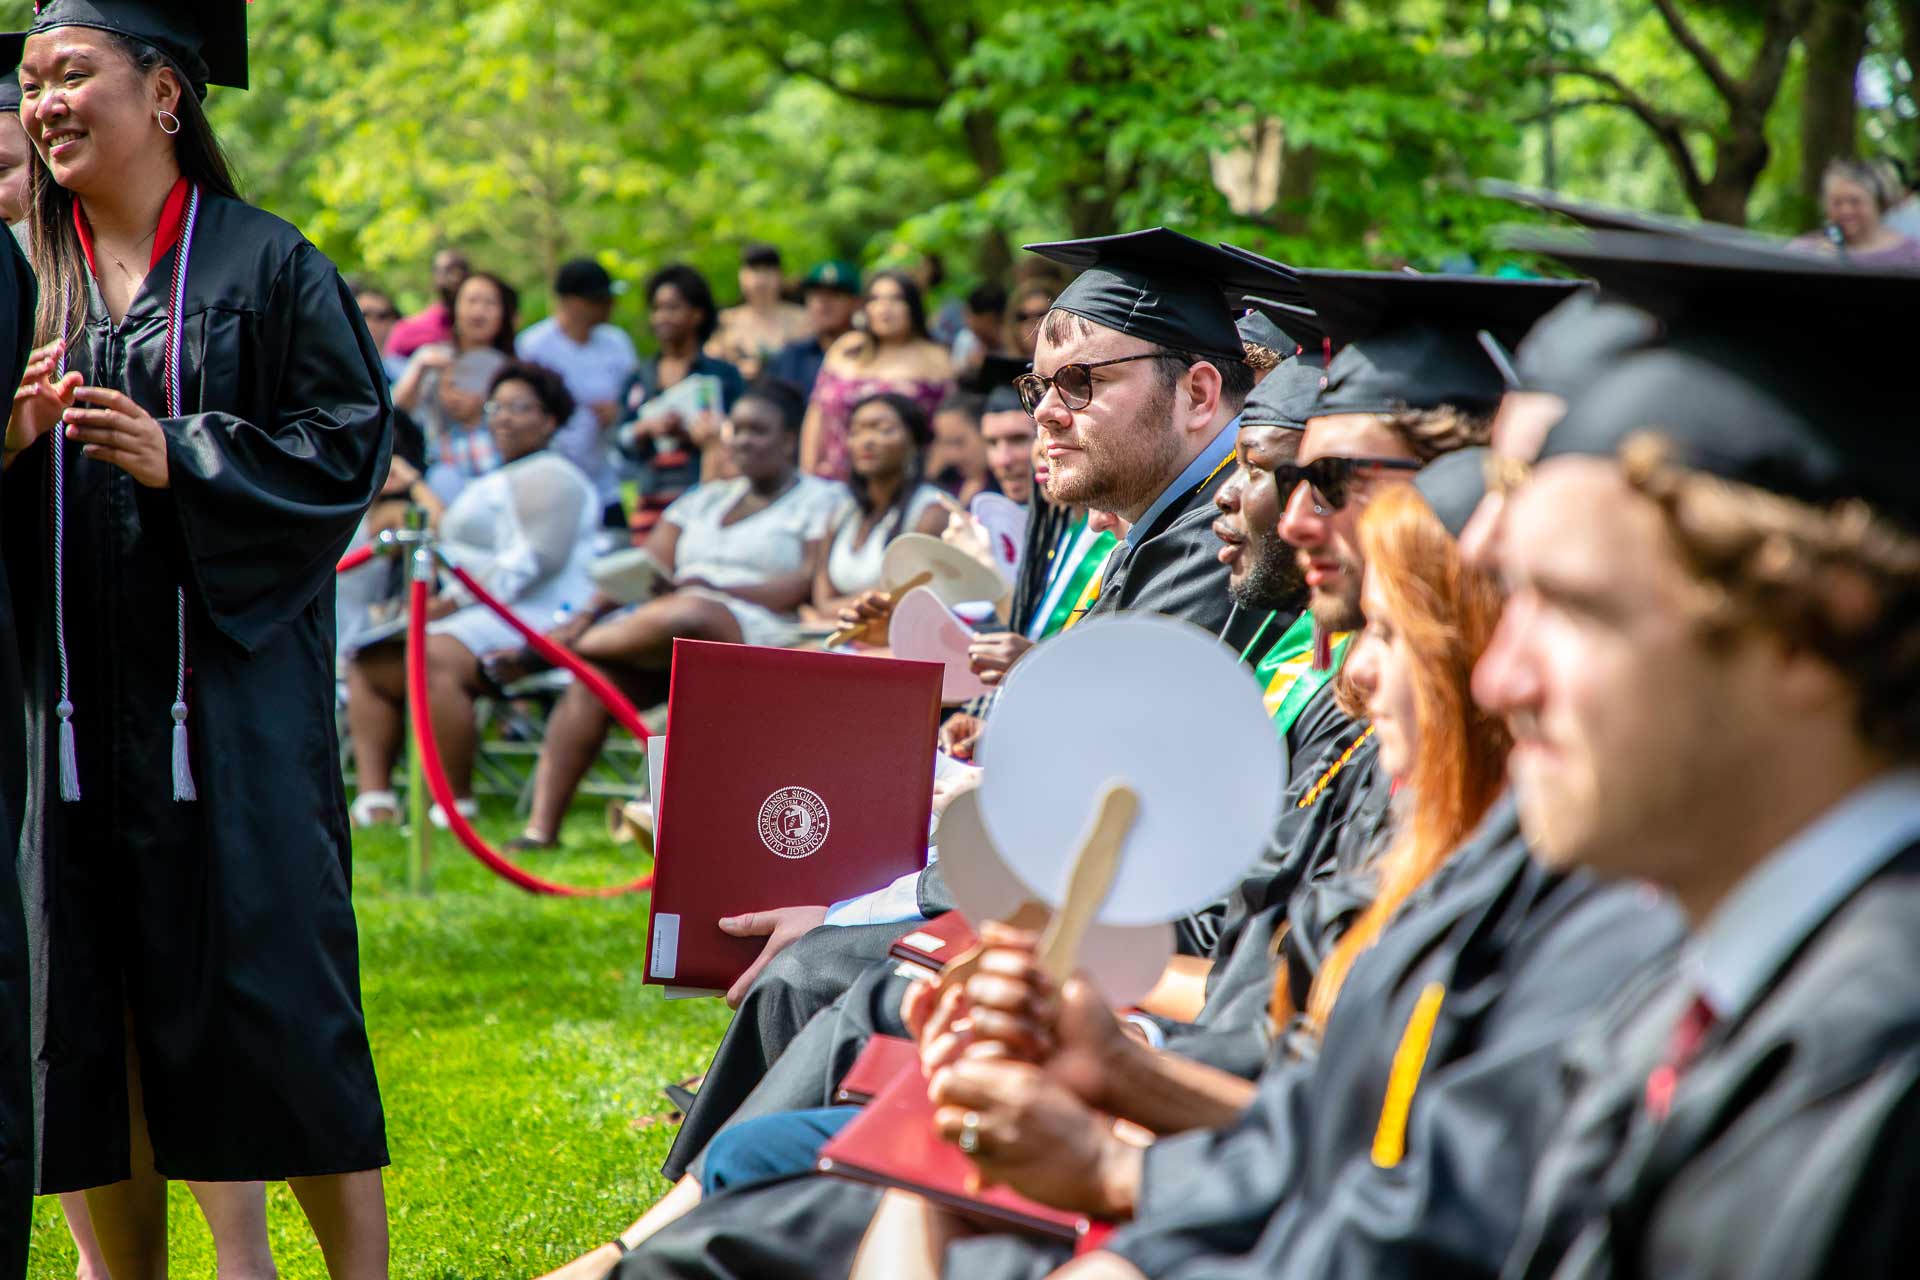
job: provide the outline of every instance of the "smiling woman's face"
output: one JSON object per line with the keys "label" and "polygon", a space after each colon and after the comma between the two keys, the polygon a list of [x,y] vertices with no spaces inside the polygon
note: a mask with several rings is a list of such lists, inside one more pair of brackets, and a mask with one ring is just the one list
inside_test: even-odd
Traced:
{"label": "smiling woman's face", "polygon": [[21,119],[30,141],[59,184],[83,197],[120,183],[156,149],[173,145],[158,123],[160,110],[178,110],[182,85],[168,67],[142,73],[113,35],[85,27],[60,27],[27,38],[20,73],[23,100]]}

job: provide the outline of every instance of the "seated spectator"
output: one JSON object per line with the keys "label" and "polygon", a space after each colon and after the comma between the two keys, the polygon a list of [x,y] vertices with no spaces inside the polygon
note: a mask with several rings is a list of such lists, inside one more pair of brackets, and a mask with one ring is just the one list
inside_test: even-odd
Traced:
{"label": "seated spectator", "polygon": [[1011,354],[1031,361],[1038,345],[1041,325],[1059,292],[1058,286],[1048,277],[1030,279],[1016,287],[1006,315],[1007,350]]}
{"label": "seated spectator", "polygon": [[1859,265],[1883,266],[1920,265],[1920,242],[1908,238],[1882,220],[1896,196],[1874,165],[1837,158],[1829,163],[1822,178],[1822,198],[1826,221],[1824,229],[1807,233],[1791,242],[1798,247],[1835,254]]}
{"label": "seated spectator", "polygon": [[828,351],[815,384],[801,443],[801,466],[810,473],[843,480],[849,476],[848,433],[853,406],[879,392],[900,394],[917,403],[924,414],[931,414],[952,387],[952,368],[947,350],[928,336],[921,292],[910,276],[897,272],[877,272],[868,285],[863,308],[867,328],[848,333]]}
{"label": "seated spectator", "polygon": [[923,481],[925,461],[932,437],[927,413],[915,401],[897,393],[873,393],[856,404],[850,415],[849,448],[852,472],[846,487],[852,493],[834,514],[815,565],[811,615],[831,622],[861,594],[880,587],[885,547],[900,533],[914,531],[937,536],[946,525],[949,512],[938,489]]}
{"label": "seated spectator", "polygon": [[987,459],[986,446],[980,427],[984,397],[972,393],[954,392],[942,404],[932,418],[933,442],[929,450],[926,468],[931,480],[964,507],[978,494],[997,490]]}
{"label": "seated spectator", "polygon": [[999,491],[1012,501],[1023,506],[1032,502],[1035,485],[1035,458],[1038,433],[1036,424],[1026,411],[1012,387],[1003,387],[989,394],[983,403],[980,421],[980,431],[989,470]]}
{"label": "seated spectator", "polygon": [[805,309],[783,300],[782,258],[778,249],[767,243],[750,243],[744,247],[738,277],[742,303],[718,312],[718,329],[705,346],[706,355],[734,364],[748,381],[759,378],[768,362],[788,344],[806,338],[812,332]]}
{"label": "seated spectator", "polygon": [[417,418],[425,434],[428,465],[424,480],[443,502],[451,502],[467,483],[498,465],[491,438],[482,421],[482,409],[495,376],[512,358],[518,299],[517,291],[497,277],[485,272],[469,275],[455,292],[453,339],[419,348],[393,392],[395,407]]}
{"label": "seated spectator", "polygon": [[[651,329],[659,349],[656,355],[642,359],[624,394],[625,419],[615,435],[621,451],[639,470],[639,506],[631,522],[636,536],[650,533],[667,506],[689,488],[724,471],[726,452],[721,444],[721,424],[746,385],[737,368],[700,350],[717,328],[717,312],[709,284],[698,270],[677,262],[662,268],[645,282]],[[710,379],[713,385],[705,407],[689,415],[676,409],[649,414],[645,406],[690,378]]]}
{"label": "seated spectator", "polygon": [[[797,639],[795,611],[806,598],[828,519],[841,494],[839,487],[796,471],[798,427],[805,408],[796,390],[780,382],[762,382],[744,392],[722,430],[737,477],[699,487],[670,505],[646,542],[649,553],[671,577],[653,599],[626,608],[600,598],[550,637],[601,668],[644,706],[661,700],[675,638],[769,645],[789,645]],[[552,717],[537,772],[531,815],[517,848],[556,848],[559,825],[579,783],[597,755],[611,722],[605,708],[578,683],[564,694]]]}
{"label": "seated spectator", "polygon": [[[589,568],[600,510],[592,486],[574,465],[548,447],[575,407],[558,374],[541,366],[513,361],[496,373],[484,416],[502,465],[465,487],[437,520],[442,544],[453,561],[536,626],[591,595]],[[512,643],[519,633],[486,606],[467,601],[459,589],[444,589],[431,600],[427,658],[433,726],[460,811],[472,813],[471,776],[477,745],[473,700],[490,689],[480,667],[480,657]],[[404,736],[406,679],[402,646],[387,642],[359,652],[349,664],[348,718],[360,786],[351,814],[358,826],[397,820],[399,811],[390,780]]]}
{"label": "seated spectator", "polygon": [[801,285],[809,334],[784,346],[768,363],[767,375],[791,383],[810,397],[827,351],[853,327],[853,321],[861,303],[858,269],[848,262],[828,261],[816,266]]}
{"label": "seated spectator", "polygon": [[389,352],[389,340],[399,320],[399,311],[391,296],[383,289],[368,281],[351,281],[350,287],[376,347],[382,352],[382,361],[390,383],[396,383],[404,376],[408,360]]}
{"label": "seated spectator", "polygon": [[974,288],[966,295],[963,327],[952,344],[952,357],[956,371],[964,372],[977,369],[986,355],[1007,355],[1006,313],[1008,305],[1007,290],[999,284],[989,281]]}
{"label": "seated spectator", "polygon": [[457,249],[445,248],[436,253],[432,262],[433,302],[421,312],[399,321],[388,336],[387,352],[404,360],[426,345],[452,342],[454,329],[453,312],[458,291],[472,270],[466,254]]}
{"label": "seated spectator", "polygon": [[606,432],[622,417],[621,398],[639,365],[632,341],[623,330],[609,322],[617,286],[605,269],[590,257],[564,263],[555,276],[553,314],[522,332],[515,343],[519,358],[553,369],[563,377],[576,406],[572,419],[563,425],[552,447],[593,480],[603,508],[603,522],[608,528],[625,529],[628,521],[620,503],[619,484],[605,445]]}

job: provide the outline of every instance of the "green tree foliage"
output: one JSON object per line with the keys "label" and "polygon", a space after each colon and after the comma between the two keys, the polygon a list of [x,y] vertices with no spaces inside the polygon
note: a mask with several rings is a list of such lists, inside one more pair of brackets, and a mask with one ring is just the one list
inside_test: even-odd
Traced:
{"label": "green tree foliage", "polygon": [[[1920,48],[1920,2],[1868,0],[1855,123],[1850,125],[1832,40],[1812,78],[1797,28],[1759,106],[1726,95],[1760,63],[1771,13],[1828,10],[1847,0],[1191,0],[1117,0],[1066,6],[1015,0],[418,0],[403,5],[264,0],[251,8],[254,92],[216,91],[210,108],[254,199],[295,221],[348,271],[370,273],[417,303],[432,248],[454,242],[522,287],[534,312],[557,262],[590,251],[631,283],[673,258],[703,267],[725,298],[741,241],[768,238],[784,247],[795,270],[828,255],[875,263],[938,250],[962,279],[1003,269],[1020,241],[1168,223],[1307,263],[1434,268],[1488,257],[1489,227],[1516,214],[1471,192],[1471,178],[1496,175],[1667,212],[1695,212],[1731,158],[1755,170],[1711,197],[1759,225],[1794,231],[1809,221],[1805,175],[1826,157],[1802,154],[1804,94],[1812,147],[1912,152],[1916,137],[1913,56]],[[28,4],[4,0],[0,12],[23,21]],[[622,319],[641,328],[637,290]]]}

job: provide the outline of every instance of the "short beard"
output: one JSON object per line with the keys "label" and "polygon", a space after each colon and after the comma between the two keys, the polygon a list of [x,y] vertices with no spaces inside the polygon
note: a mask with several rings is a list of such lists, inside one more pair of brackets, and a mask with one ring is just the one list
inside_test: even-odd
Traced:
{"label": "short beard", "polygon": [[1310,599],[1309,610],[1316,624],[1322,631],[1338,633],[1359,631],[1365,624],[1365,617],[1360,607],[1356,589],[1353,598],[1331,595],[1315,589]]}
{"label": "short beard", "polygon": [[1239,583],[1229,583],[1229,594],[1234,603],[1248,610],[1275,611],[1297,609],[1305,583],[1292,547],[1275,536],[1248,540],[1243,554],[1251,558],[1251,567]]}
{"label": "short beard", "polygon": [[1122,514],[1141,511],[1155,500],[1177,473],[1179,442],[1171,427],[1173,393],[1170,386],[1159,385],[1126,425],[1115,424],[1112,444],[1104,444],[1097,452],[1088,442],[1084,456],[1092,473],[1070,479],[1055,471],[1050,476],[1045,492],[1057,503]]}

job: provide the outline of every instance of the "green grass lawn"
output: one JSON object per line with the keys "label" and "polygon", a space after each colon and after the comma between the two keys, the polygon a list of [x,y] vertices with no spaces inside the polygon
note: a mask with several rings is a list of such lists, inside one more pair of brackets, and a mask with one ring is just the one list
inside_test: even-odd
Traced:
{"label": "green grass lawn", "polygon": [[[354,882],[367,1017],[384,1100],[392,1159],[386,1182],[395,1276],[439,1280],[534,1276],[615,1235],[666,1187],[658,1172],[675,1130],[658,1086],[702,1070],[729,1016],[717,1000],[668,1001],[643,982],[647,897],[584,900],[534,897],[496,878],[445,833],[435,833],[432,896],[407,895],[403,841],[396,832],[377,832],[356,841]],[[544,876],[582,885],[632,880],[646,865],[630,846],[618,850],[605,839],[598,801],[582,805],[568,823],[566,852],[522,856]],[[272,1241],[282,1277],[324,1277],[321,1258],[289,1189],[278,1183],[268,1189]],[[170,1204],[173,1276],[213,1276],[211,1239],[188,1192],[176,1184]],[[29,1270],[36,1279],[72,1276],[75,1256],[55,1199],[38,1201]],[[503,804],[495,803],[480,826],[497,844],[518,830]]]}

